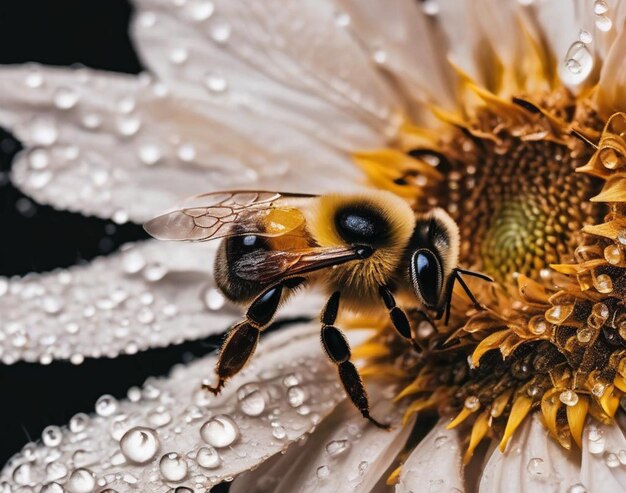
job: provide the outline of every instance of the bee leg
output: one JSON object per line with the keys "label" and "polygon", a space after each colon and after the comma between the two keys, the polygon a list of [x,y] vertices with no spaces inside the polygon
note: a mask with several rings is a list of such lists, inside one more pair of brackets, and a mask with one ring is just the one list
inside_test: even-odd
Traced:
{"label": "bee leg", "polygon": [[396,302],[392,292],[387,286],[381,286],[379,289],[380,294],[387,309],[392,323],[397,332],[404,338],[412,341],[411,325],[404,311],[396,305]]}
{"label": "bee leg", "polygon": [[212,386],[204,384],[203,388],[211,392],[215,395],[219,393],[227,380],[239,372],[245,365],[255,350],[261,333],[270,323],[277,310],[282,298],[284,288],[293,289],[300,285],[304,282],[304,278],[290,278],[267,289],[254,300],[246,312],[246,319],[233,327],[229,332],[221,348],[218,361],[216,365],[216,371],[218,378],[217,386]]}
{"label": "bee leg", "polygon": [[350,360],[351,352],[348,342],[343,334],[334,324],[338,313],[340,294],[337,290],[329,299],[322,313],[321,320],[322,324],[321,335],[322,344],[330,360],[337,365],[340,378],[348,396],[363,416],[376,426],[383,429],[389,429],[390,425],[378,421],[371,416],[367,394],[360,376],[356,368]]}
{"label": "bee leg", "polygon": [[[462,277],[461,273],[466,271],[460,271],[457,269],[454,274],[459,283],[476,308],[479,309],[483,309],[483,307],[477,300]],[[480,278],[485,279],[484,276]]]}

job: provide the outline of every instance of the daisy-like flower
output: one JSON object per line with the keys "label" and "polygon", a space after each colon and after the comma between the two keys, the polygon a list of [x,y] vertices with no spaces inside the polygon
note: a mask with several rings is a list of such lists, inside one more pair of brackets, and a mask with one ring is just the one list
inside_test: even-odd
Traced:
{"label": "daisy-like flower", "polygon": [[[419,212],[438,206],[447,210],[460,227],[460,264],[495,277],[493,285],[470,283],[484,310],[478,310],[457,292],[449,325],[411,315],[421,352],[400,340],[384,319],[343,321],[369,331],[351,331],[354,358],[366,380],[373,416],[393,422],[391,432],[372,427],[346,400],[335,372],[320,350],[317,322],[266,337],[249,365],[216,398],[200,388],[216,363],[214,355],[174,369],[169,376],[129,390],[126,401],[101,396],[92,415],[77,414],[66,427],[51,427],[8,462],[0,476],[0,492],[203,491],[236,477],[230,491],[513,491],[567,491],[571,493],[626,490],[626,444],[621,403],[626,390],[626,311],[624,307],[626,252],[626,125],[623,58],[626,53],[626,4],[616,1],[301,0],[279,1],[137,0],[132,30],[138,51],[151,72],[138,77],[31,66],[0,69],[0,119],[27,147],[14,164],[13,181],[39,202],[98,216],[141,223],[184,196],[213,190],[246,188],[306,192],[346,191],[366,184],[397,193]],[[241,315],[221,297],[210,275],[216,246],[147,242],[83,267],[0,282],[3,319],[0,354],[4,363],[118,355],[220,332]],[[314,316],[323,299],[307,293],[289,304],[284,313]]]}

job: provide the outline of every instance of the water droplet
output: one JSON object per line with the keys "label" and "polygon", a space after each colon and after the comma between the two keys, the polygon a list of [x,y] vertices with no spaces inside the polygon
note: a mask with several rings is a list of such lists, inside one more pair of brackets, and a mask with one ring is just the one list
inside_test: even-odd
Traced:
{"label": "water droplet", "polygon": [[26,462],[21,464],[15,468],[12,474],[13,481],[19,485],[34,485],[41,481],[43,478],[39,470],[32,467],[30,463]]}
{"label": "water droplet", "polygon": [[210,32],[211,36],[213,40],[221,44],[226,43],[230,37],[231,33],[231,26],[226,21],[221,20],[213,22]]}
{"label": "water droplet", "polygon": [[606,389],[606,385],[603,384],[599,382],[594,384],[591,391],[593,395],[599,398],[603,395]]}
{"label": "water droplet", "polygon": [[141,145],[138,149],[138,155],[140,160],[145,164],[150,166],[155,164],[159,162],[162,157],[162,153],[160,148],[155,144],[148,143]]}
{"label": "water droplet", "polygon": [[141,127],[141,119],[136,115],[124,115],[116,118],[116,126],[119,134],[125,137],[129,137],[137,133]]}
{"label": "water droplet", "polygon": [[125,95],[120,98],[117,102],[117,109],[119,113],[126,114],[130,113],[134,110],[136,106],[136,102],[135,98],[131,95]]}
{"label": "water droplet", "polygon": [[422,9],[422,10],[426,15],[433,16],[438,14],[440,10],[440,6],[439,5],[438,0],[425,0],[421,3]]}
{"label": "water droplet", "polygon": [[42,442],[48,447],[56,447],[60,445],[63,438],[63,434],[61,428],[57,426],[52,425],[45,428],[42,433]]}
{"label": "water droplet", "polygon": [[49,163],[49,159],[48,154],[45,149],[35,149],[28,156],[30,168],[34,170],[42,170],[48,167]]}
{"label": "water droplet", "polygon": [[136,463],[141,464],[145,463],[153,459],[158,451],[160,444],[157,433],[153,429],[144,427],[136,427],[127,431],[122,437],[120,441],[120,449],[123,455],[129,460]]}
{"label": "water droplet", "polygon": [[200,430],[201,436],[205,442],[217,448],[227,447],[233,443],[239,436],[239,429],[236,423],[228,415],[218,415],[203,424]]}
{"label": "water droplet", "polygon": [[95,409],[97,414],[104,417],[112,416],[116,412],[118,408],[118,403],[116,399],[111,395],[105,394],[100,397],[96,402]]}
{"label": "water droplet", "polygon": [[72,417],[69,423],[69,428],[71,432],[76,433],[81,433],[86,429],[90,419],[89,416],[83,413],[78,413]]}
{"label": "water droplet", "polygon": [[168,272],[167,268],[162,264],[156,262],[148,264],[143,271],[143,276],[147,281],[154,282],[161,280]]}
{"label": "water droplet", "polygon": [[593,40],[592,34],[589,31],[582,29],[579,32],[579,40],[584,43],[587,44],[591,43]]}
{"label": "water droplet", "polygon": [[617,455],[613,453],[608,453],[605,457],[605,461],[606,465],[610,468],[614,468],[619,466],[620,465],[620,461]]}
{"label": "water droplet", "polygon": [[593,277],[593,282],[594,286],[598,292],[605,294],[613,292],[613,284],[612,280],[610,276],[606,274],[601,274]]}
{"label": "water droplet", "polygon": [[578,395],[572,390],[568,390],[570,389],[564,391],[559,394],[559,400],[564,404],[568,406],[574,406],[578,403],[579,399]]}
{"label": "water droplet", "polygon": [[317,468],[316,473],[318,479],[324,480],[330,476],[330,468],[326,465],[324,465]]}
{"label": "water droplet", "polygon": [[547,466],[543,459],[539,458],[531,458],[527,465],[527,470],[530,475],[535,478],[547,477],[548,471]]}
{"label": "water droplet", "polygon": [[144,28],[150,28],[155,25],[157,20],[156,15],[152,12],[147,11],[139,13],[138,20],[140,26]]}
{"label": "water droplet", "polygon": [[280,440],[284,439],[287,435],[286,431],[284,427],[279,425],[279,426],[274,427],[272,434],[275,438]]}
{"label": "water droplet", "polygon": [[289,404],[293,407],[297,407],[303,404],[306,398],[306,394],[304,390],[300,387],[295,386],[288,389],[287,394]]}
{"label": "water droplet", "polygon": [[249,416],[258,416],[262,414],[265,409],[266,403],[265,399],[263,395],[256,384],[247,384],[238,389],[237,395],[238,395],[240,409],[245,414]]}
{"label": "water droplet", "polygon": [[604,0],[594,0],[593,10],[596,15],[600,15],[605,14],[608,10],[608,6],[606,1]]}
{"label": "water droplet", "polygon": [[82,122],[83,126],[87,128],[92,130],[96,129],[101,126],[102,122],[102,118],[100,115],[93,113],[88,113],[82,117]]}
{"label": "water droplet", "polygon": [[567,493],[587,493],[587,490],[585,486],[580,483],[577,483],[568,488]]}
{"label": "water droplet", "polygon": [[66,465],[58,461],[54,461],[46,465],[46,480],[52,481],[65,478],[68,472]]}
{"label": "water droplet", "polygon": [[28,87],[33,89],[41,87],[43,85],[44,79],[42,73],[37,69],[32,69],[27,75],[25,79],[25,83]]}
{"label": "water droplet", "polygon": [[465,408],[466,408],[471,411],[475,411],[479,409],[480,407],[480,401],[478,397],[476,396],[469,396],[465,399],[464,404]]}
{"label": "water droplet", "polygon": [[146,263],[145,259],[139,251],[132,250],[126,253],[125,253],[122,264],[125,272],[130,274],[134,274],[139,272],[145,267]]}
{"label": "water droplet", "polygon": [[388,56],[387,52],[383,49],[376,49],[373,53],[373,58],[376,63],[381,65],[386,63]]}
{"label": "water droplet", "polygon": [[185,7],[185,11],[191,20],[195,21],[200,22],[204,21],[211,17],[214,12],[215,8],[213,2],[208,0],[189,0]]}
{"label": "water droplet", "polygon": [[538,335],[544,334],[546,331],[548,326],[543,316],[538,315],[532,317],[529,322],[529,328],[532,333]]}
{"label": "water droplet", "polygon": [[57,108],[64,110],[70,109],[75,106],[78,101],[79,96],[77,92],[73,89],[64,87],[60,87],[55,93],[54,98],[54,103]]}
{"label": "water droplet", "polygon": [[196,456],[196,460],[199,466],[208,469],[214,469],[218,467],[221,463],[221,458],[216,450],[210,446],[199,448]]}
{"label": "water droplet", "polygon": [[447,443],[448,443],[449,439],[446,435],[442,435],[435,438],[435,448],[439,448],[443,446]]}
{"label": "water droplet", "polygon": [[94,489],[96,485],[95,475],[90,470],[82,468],[78,468],[72,472],[67,482],[66,487],[72,493],[91,493]]}
{"label": "water droplet", "polygon": [[328,455],[332,457],[336,457],[342,454],[348,450],[350,445],[348,441],[344,439],[342,440],[334,440],[330,442],[326,445],[326,451]]}
{"label": "water droplet", "polygon": [[49,146],[57,142],[58,136],[58,130],[54,120],[46,117],[36,117],[31,121],[30,128],[30,136],[34,144],[45,146]]}
{"label": "water droplet", "polygon": [[361,461],[358,466],[359,475],[364,475],[369,466],[369,463],[366,461]]}
{"label": "water droplet", "polygon": [[123,209],[118,209],[113,213],[112,218],[113,222],[117,224],[124,224],[129,221],[129,216],[127,211]]}
{"label": "water droplet", "polygon": [[335,21],[338,26],[343,27],[347,27],[350,23],[351,19],[349,14],[345,12],[337,12],[335,15]]}
{"label": "water droplet", "polygon": [[[62,486],[58,483],[54,482],[46,484],[42,487],[39,493],[64,493],[65,491]],[[0,490],[1,491],[6,491],[4,490]]]}
{"label": "water droplet", "polygon": [[182,480],[187,476],[188,468],[186,460],[180,455],[172,452],[162,456],[159,463],[159,469],[162,476],[165,480],[177,482]]}
{"label": "water droplet", "polygon": [[581,343],[586,343],[590,341],[592,337],[593,333],[593,331],[587,327],[584,326],[577,329],[577,334],[576,332],[577,340]]}
{"label": "water droplet", "polygon": [[148,420],[149,424],[156,428],[164,426],[170,423],[172,419],[170,414],[165,407],[160,406],[148,414]]}
{"label": "water droplet", "polygon": [[155,320],[155,316],[153,311],[148,307],[141,307],[137,313],[137,320],[141,323],[145,325],[151,324]]}
{"label": "water droplet", "polygon": [[177,155],[180,160],[186,162],[190,162],[194,160],[196,156],[196,151],[194,145],[190,143],[186,143],[179,146],[177,150]]}
{"label": "water droplet", "polygon": [[574,84],[578,84],[584,81],[590,74],[594,64],[594,59],[586,44],[580,41],[576,41],[569,48],[565,56],[565,71],[560,72],[561,76],[565,83]]}
{"label": "water droplet", "polygon": [[189,53],[187,49],[183,47],[176,47],[170,51],[169,58],[172,63],[179,65],[185,63],[189,57]]}
{"label": "water droplet", "polygon": [[203,298],[205,306],[211,311],[215,311],[220,310],[224,306],[225,302],[225,298],[219,289],[215,288],[209,288],[205,290]]}
{"label": "water droplet", "polygon": [[216,93],[220,93],[224,92],[228,88],[228,84],[225,78],[217,74],[211,72],[206,75],[204,81],[207,88],[211,91]]}
{"label": "water droplet", "polygon": [[588,429],[587,435],[588,439],[588,449],[590,453],[596,455],[604,453],[606,445],[606,438],[602,430],[593,427]]}

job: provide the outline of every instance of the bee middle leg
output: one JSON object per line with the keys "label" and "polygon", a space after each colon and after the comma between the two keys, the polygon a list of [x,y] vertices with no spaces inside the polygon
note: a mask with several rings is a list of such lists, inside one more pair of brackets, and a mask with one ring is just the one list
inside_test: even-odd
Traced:
{"label": "bee middle leg", "polygon": [[219,393],[228,379],[237,374],[245,365],[255,350],[261,333],[271,322],[283,298],[284,289],[294,289],[302,284],[306,279],[299,277],[287,279],[265,290],[252,302],[247,311],[244,320],[231,328],[221,348],[215,370],[218,377],[218,383],[214,386],[203,384],[202,387],[215,395]]}
{"label": "bee middle leg", "polygon": [[322,312],[321,319],[322,324],[321,335],[322,344],[330,360],[337,365],[339,376],[348,396],[363,416],[379,428],[389,429],[390,425],[378,421],[371,416],[367,394],[357,369],[350,360],[351,352],[349,344],[343,333],[334,325],[338,314],[340,295],[338,291],[332,294]]}

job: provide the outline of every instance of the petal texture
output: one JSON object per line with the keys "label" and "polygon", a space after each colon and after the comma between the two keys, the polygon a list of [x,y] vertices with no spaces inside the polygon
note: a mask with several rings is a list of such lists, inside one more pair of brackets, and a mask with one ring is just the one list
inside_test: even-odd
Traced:
{"label": "petal texture", "polygon": [[[536,412],[531,418],[527,419],[514,435],[503,454],[495,447],[485,466],[478,490],[485,493],[499,491],[506,491],[514,493],[532,493],[539,492],[543,493],[579,491],[568,489],[579,483],[579,467],[576,457],[579,452],[575,450],[568,453],[549,435]],[[588,491],[597,491],[592,489]]]}
{"label": "petal texture", "polygon": [[109,487],[118,492],[139,491],[159,493],[183,486],[197,491],[206,489],[262,462],[305,434],[330,412],[344,396],[332,367],[322,355],[316,328],[308,326],[274,334],[263,341],[253,362],[228,384],[221,396],[215,397],[200,389],[200,384],[216,362],[214,356],[201,359],[187,366],[176,367],[168,378],[150,380],[142,389],[129,390],[129,400],[119,401],[105,395],[96,402],[96,414],[89,416],[82,414],[72,419],[68,428],[48,428],[42,436],[43,444],[30,444],[10,460],[0,475],[0,485],[4,480],[13,487],[28,486],[39,492],[40,485],[55,482],[71,492],[101,491]]}
{"label": "petal texture", "polygon": [[35,67],[4,67],[0,69],[0,123],[14,133],[28,149],[18,157],[14,166],[13,179],[20,188],[40,202],[101,217],[112,217],[118,222],[132,221],[143,222],[190,194],[230,188],[279,189],[314,192],[347,189],[356,185],[361,175],[345,152],[321,143],[313,132],[305,133],[276,119],[251,111],[245,103],[229,96],[213,101],[189,99],[189,94],[174,95],[165,85],[145,75],[139,77],[101,73],[85,69],[73,70]]}
{"label": "petal texture", "polygon": [[626,471],[624,471],[624,462],[626,462],[626,438],[618,425],[606,425],[594,423],[590,423],[586,426],[583,444],[581,474],[581,482],[590,492],[615,491],[626,491]]}
{"label": "petal texture", "polygon": [[461,453],[463,446],[457,429],[447,430],[445,426],[448,420],[441,420],[428,434],[411,453],[402,467],[399,482],[396,487],[396,493],[407,493],[421,491],[465,491]]}
{"label": "petal texture", "polygon": [[258,493],[265,492],[281,493],[296,492],[337,492],[348,491],[369,492],[376,486],[403,447],[415,421],[400,427],[401,410],[378,392],[370,388],[372,407],[372,414],[378,418],[387,418],[397,425],[390,431],[380,430],[367,422],[357,413],[349,402],[344,402],[329,416],[303,444],[294,444],[287,450],[286,455],[261,466],[258,470],[247,473],[235,481],[232,487],[233,493],[254,492]]}
{"label": "petal texture", "polygon": [[[86,357],[113,357],[121,353],[129,354],[152,347],[160,347],[221,333],[242,317],[242,309],[225,300],[216,286],[213,277],[214,256],[217,244],[191,244],[149,241],[139,244],[125,246],[120,253],[96,259],[87,266],[79,266],[43,274],[31,274],[23,278],[0,278],[0,311],[4,315],[0,330],[0,357],[6,365],[21,360],[48,364],[54,359],[69,359],[78,364]],[[278,318],[316,316],[323,304],[321,294],[307,291],[298,294],[279,311]]]}

